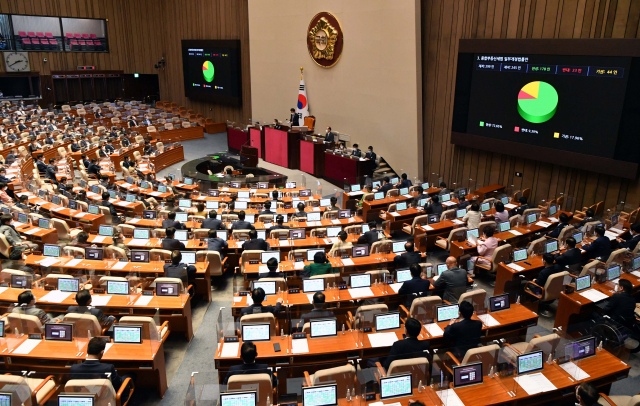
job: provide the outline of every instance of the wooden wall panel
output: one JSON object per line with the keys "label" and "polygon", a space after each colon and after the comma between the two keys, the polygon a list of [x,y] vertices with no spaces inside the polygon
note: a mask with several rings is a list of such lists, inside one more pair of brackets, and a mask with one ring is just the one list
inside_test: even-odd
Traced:
{"label": "wooden wall panel", "polygon": [[[433,181],[432,173],[440,174],[447,182],[467,186],[472,182],[478,187],[498,182],[516,189],[531,188],[534,202],[555,197],[562,193],[572,201],[573,208],[580,208],[604,200],[607,208],[612,208],[622,200],[629,206],[638,207],[640,203],[640,183],[637,179],[632,181],[586,171],[457,146],[450,143],[451,119],[459,38],[640,38],[640,1],[630,0],[422,0],[423,121],[424,153],[423,178]],[[523,177],[515,177],[515,172],[523,172]]]}

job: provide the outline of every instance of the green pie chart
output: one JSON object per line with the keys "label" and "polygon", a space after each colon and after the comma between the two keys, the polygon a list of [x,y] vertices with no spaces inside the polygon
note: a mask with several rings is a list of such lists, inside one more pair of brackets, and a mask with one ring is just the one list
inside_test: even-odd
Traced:
{"label": "green pie chart", "polygon": [[209,61],[205,61],[202,67],[204,79],[208,82],[212,82],[214,78],[214,68],[213,64]]}
{"label": "green pie chart", "polygon": [[522,118],[532,123],[542,123],[547,121],[555,115],[558,103],[558,94],[555,88],[548,83],[540,81],[536,81],[526,84],[520,91],[518,97],[518,111]]}

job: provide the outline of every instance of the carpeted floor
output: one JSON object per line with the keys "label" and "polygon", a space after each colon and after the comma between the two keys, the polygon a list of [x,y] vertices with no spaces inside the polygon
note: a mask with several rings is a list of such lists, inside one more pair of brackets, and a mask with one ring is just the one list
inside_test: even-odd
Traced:
{"label": "carpeted floor", "polygon": [[[230,306],[233,294],[233,285],[231,276],[226,276],[214,282],[213,300],[207,307],[207,303],[194,303],[193,314],[193,321],[195,336],[189,344],[181,337],[170,337],[165,346],[165,351],[169,388],[162,400],[153,391],[137,389],[132,404],[137,405],[182,405],[190,387],[191,376],[195,373],[196,391],[202,402],[197,405],[217,405],[217,386],[218,378],[214,362],[214,354],[216,350],[216,322],[220,308]],[[183,142],[185,161],[161,171],[157,176],[161,177],[169,173],[179,174],[181,166],[187,161],[227,149],[225,132],[218,134],[205,134],[205,139]],[[287,175],[291,180],[305,184],[315,193],[325,196],[334,195],[341,197],[341,189],[325,181],[295,170],[291,170],[267,163],[261,160],[259,166]],[[633,367],[629,377],[613,384],[611,394],[616,395],[636,395],[640,390],[640,356],[632,355],[628,362]],[[539,317],[538,325],[528,329],[527,339],[536,334],[549,334],[553,328],[554,318]],[[440,250],[429,254],[429,262],[436,264],[443,263],[448,255],[445,251]],[[488,295],[493,295],[493,289],[485,280],[477,279],[477,287],[486,290]]]}

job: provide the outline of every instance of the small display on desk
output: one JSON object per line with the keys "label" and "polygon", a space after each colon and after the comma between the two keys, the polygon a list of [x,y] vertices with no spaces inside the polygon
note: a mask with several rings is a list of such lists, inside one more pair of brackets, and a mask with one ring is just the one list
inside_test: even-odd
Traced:
{"label": "small display on desk", "polygon": [[461,198],[466,196],[467,194],[467,190],[463,188],[462,188],[460,189],[459,189],[457,194],[458,194],[459,198],[460,196]]}
{"label": "small display on desk", "polygon": [[390,181],[391,184],[394,185],[398,183],[399,183],[399,178],[397,177],[393,177],[395,178],[391,178]]}
{"label": "small display on desk", "polygon": [[51,203],[55,204],[56,205],[60,205],[60,196],[56,195],[53,195],[51,199]]}
{"label": "small display on desk", "polygon": [[127,194],[125,198],[126,202],[133,203],[137,202],[136,201],[136,196],[132,194]]}
{"label": "small display on desk", "polygon": [[17,220],[19,223],[26,224],[28,223],[28,218],[27,214],[23,213],[16,212],[17,216]]}
{"label": "small display on desk", "polygon": [[285,184],[285,188],[288,189],[295,189],[296,187],[296,182],[286,182]]}
{"label": "small display on desk", "polygon": [[528,256],[528,253],[526,248],[522,248],[524,249],[520,249],[513,251],[513,260],[514,262],[518,262],[527,260]]}
{"label": "small display on desk", "polygon": [[371,274],[365,274],[367,273],[363,274],[356,274],[350,275],[350,284],[351,288],[356,289],[354,288],[370,287],[371,285]]}
{"label": "small display on desk", "polygon": [[237,198],[240,199],[249,199],[250,197],[250,191],[238,191],[237,194]]}
{"label": "small display on desk", "polygon": [[176,230],[174,236],[174,238],[180,241],[187,241],[188,239],[188,230]]}
{"label": "small display on desk", "polygon": [[90,260],[98,260],[102,261],[104,257],[104,251],[102,248],[98,248],[86,247],[85,250],[85,259]]}
{"label": "small display on desk", "polygon": [[12,274],[11,277],[11,288],[16,289],[31,289],[31,285],[32,277],[29,275],[20,275]]}
{"label": "small display on desk", "polygon": [[267,236],[267,231],[265,230],[257,230],[257,238],[260,239],[266,240]]}
{"label": "small display on desk", "polygon": [[307,213],[307,222],[316,221],[321,221],[321,213],[319,212],[309,212],[311,213]]}
{"label": "small display on desk", "polygon": [[289,238],[293,240],[305,239],[306,237],[305,230],[303,229],[291,229],[289,232]]}
{"label": "small display on desk", "polygon": [[91,188],[91,192],[92,192],[96,194],[101,194],[101,190],[99,186],[97,185],[93,185]]}
{"label": "small display on desk", "polygon": [[459,314],[458,307],[457,304],[452,305],[436,306],[437,312],[437,322],[442,322],[447,321],[458,318]]}
{"label": "small display on desk", "polygon": [[185,177],[183,181],[183,182],[185,185],[189,185],[189,186],[194,184],[194,179],[189,177]]}
{"label": "small display on desk", "polygon": [[270,329],[271,327],[269,323],[263,324],[242,324],[242,339],[244,342],[249,341],[270,341],[271,334],[270,333]]}
{"label": "small display on desk", "polygon": [[327,227],[326,229],[327,233],[327,237],[330,238],[337,237],[340,232],[341,230],[342,232],[342,227],[340,226],[335,226],[331,227]]}
{"label": "small display on desk", "polygon": [[456,212],[456,218],[460,219],[464,217],[467,213],[467,209],[465,208],[463,209],[458,209]]}
{"label": "small display on desk", "polygon": [[45,340],[56,341],[73,341],[73,324],[55,323],[45,323]]}
{"label": "small display on desk", "polygon": [[619,216],[617,215],[612,215],[610,218],[610,226],[607,228],[613,228],[617,225],[619,220]]}
{"label": "small display on desk", "polygon": [[337,384],[332,384],[328,385],[316,386],[302,388],[303,396],[303,406],[337,406],[338,402],[337,389],[338,388]]}
{"label": "small display on desk", "polygon": [[405,268],[406,269],[398,269],[396,272],[396,281],[397,283],[401,283],[406,281],[412,279],[412,276],[409,269]]}
{"label": "small display on desk", "polygon": [[61,247],[56,245],[55,245],[44,244],[43,249],[43,256],[54,257],[60,257],[61,251]]}
{"label": "small display on desk", "polygon": [[[81,188],[84,189],[88,188],[87,187],[87,183],[86,181],[81,179],[79,183]],[[34,191],[35,189],[35,184],[34,186]],[[130,181],[129,183],[131,183]]]}
{"label": "small display on desk", "polygon": [[407,202],[399,202],[396,204],[396,208],[395,211],[397,212],[402,211],[407,209]]}
{"label": "small display on desk", "polygon": [[508,309],[510,308],[509,294],[501,294],[503,295],[498,295],[490,297],[489,301],[490,307],[490,312],[495,312]]}
{"label": "small display on desk", "polygon": [[424,191],[425,191],[430,188],[430,186],[428,182],[424,182],[426,183],[422,183],[421,185]]}
{"label": "small display on desk", "polygon": [[142,344],[142,326],[124,325],[114,325],[113,330],[113,340],[114,344]]}
{"label": "small display on desk", "polygon": [[542,350],[519,355],[517,358],[517,374],[521,375],[534,372],[541,371],[543,370],[543,351]]}
{"label": "small display on desk", "polygon": [[473,244],[475,244],[477,240],[479,237],[479,231],[476,227],[476,229],[467,230],[466,233],[466,240]]}
{"label": "small display on desk", "polygon": [[100,211],[99,206],[95,205],[89,205],[88,208],[88,212],[89,214],[98,215],[100,214]]}
{"label": "small display on desk", "polygon": [[433,275],[433,267],[431,266],[427,266],[424,272],[426,273],[427,278],[431,278]]}
{"label": "small display on desk", "polygon": [[483,366],[482,362],[478,362],[461,366],[454,366],[453,370],[454,380],[454,388],[483,383]]}
{"label": "small display on desk", "polygon": [[7,207],[2,207],[1,212],[4,214],[10,215],[11,214],[11,210]]}
{"label": "small display on desk", "polygon": [[484,202],[486,203],[482,203],[480,207],[481,212],[486,212],[490,210],[491,208],[491,204],[488,202]]}
{"label": "small display on desk", "polygon": [[357,258],[369,256],[369,245],[365,244],[362,245],[352,246],[352,256],[353,258]]}
{"label": "small display on desk", "polygon": [[509,221],[504,221],[506,222],[499,222],[498,224],[498,228],[499,232],[505,232],[510,230],[511,229],[511,225]]}
{"label": "small display on desk", "polygon": [[526,218],[526,224],[529,225],[536,222],[537,220],[537,214],[535,213],[530,213],[532,214],[528,214]]}
{"label": "small display on desk", "polygon": [[222,393],[220,395],[220,406],[257,406],[257,391],[251,392],[244,392]]}
{"label": "small display on desk", "polygon": [[325,279],[323,278],[318,278],[316,279],[304,279],[302,280],[303,284],[303,293],[314,293],[320,291],[324,291],[325,289]]}
{"label": "small display on desk", "polygon": [[309,189],[303,189],[299,191],[299,197],[311,197],[311,190]]}
{"label": "small display on desk", "polygon": [[353,185],[351,185],[350,190],[352,192],[362,191],[361,190],[361,185],[357,184]]}
{"label": "small display on desk", "polygon": [[174,214],[176,215],[176,216],[175,220],[181,222],[187,222],[188,220],[188,213],[184,212],[178,212]]}
{"label": "small display on desk", "polygon": [[48,230],[50,227],[50,221],[49,219],[45,219],[42,218],[38,219],[38,227]]}
{"label": "small display on desk", "polygon": [[632,263],[633,270],[637,270],[640,269],[640,256],[637,256],[633,258],[633,265]]}
{"label": "small display on desk", "polygon": [[158,185],[157,190],[158,188],[158,192],[163,193],[167,193],[167,186],[165,185]]}
{"label": "small display on desk", "polygon": [[573,360],[574,361],[590,357],[595,355],[596,343],[596,337],[586,337],[578,340],[565,346],[565,361]]}
{"label": "small display on desk", "polygon": [[107,280],[107,294],[112,295],[125,295],[129,294],[129,281],[111,280]]}
{"label": "small display on desk", "polygon": [[69,209],[74,210],[78,210],[77,202],[74,200],[69,200],[69,201],[68,205]]}
{"label": "small display on desk", "polygon": [[101,236],[104,236],[113,237],[114,229],[114,227],[110,226],[100,225],[98,234]]}
{"label": "small display on desk", "polygon": [[609,267],[607,270],[607,281],[613,281],[619,278],[621,274],[621,269],[620,265],[616,265]]}
{"label": "small display on desk", "polygon": [[558,250],[558,242],[557,240],[553,240],[548,242],[545,244],[545,253],[552,253]]}
{"label": "small display on desk", "polygon": [[60,394],[58,397],[58,406],[95,406],[95,396],[87,394],[77,395],[64,394]]}
{"label": "small display on desk", "polygon": [[370,231],[368,224],[363,224],[361,230],[361,235],[369,231]]}
{"label": "small display on desk", "polygon": [[78,292],[79,290],[79,279],[71,278],[58,278],[57,281],[57,290],[65,292]]}
{"label": "small display on desk", "polygon": [[209,197],[219,197],[219,190],[215,189],[209,189],[208,194]]}
{"label": "small display on desk", "polygon": [[248,202],[244,201],[235,201],[234,204],[234,210],[246,210],[248,207]]}
{"label": "small display on desk", "polygon": [[448,270],[447,265],[445,264],[438,264],[436,268],[436,270],[437,274],[433,276],[440,275],[444,272]]}
{"label": "small display on desk", "polygon": [[182,259],[182,263],[189,265],[192,265],[196,263],[196,252],[194,251],[181,251]]}
{"label": "small display on desk", "polygon": [[145,181],[141,181],[139,186],[141,190],[142,189],[152,189],[151,184],[149,182]]}
{"label": "small display on desk", "polygon": [[263,281],[257,280],[259,281],[253,281],[252,284],[252,290],[259,288],[262,288],[266,296],[267,295],[274,295],[277,293],[276,288],[276,281]]}
{"label": "small display on desk", "polygon": [[190,208],[191,206],[191,199],[179,199],[179,207],[182,208]]}
{"label": "small display on desk", "polygon": [[555,215],[557,212],[557,206],[553,205],[549,207],[548,211],[548,215],[551,216]]}
{"label": "small display on desk", "polygon": [[434,224],[436,224],[440,222],[440,215],[436,214],[429,214],[427,218],[427,221],[429,225]]}
{"label": "small display on desk", "polygon": [[130,184],[128,185],[133,185],[134,183],[134,178],[132,177],[127,177],[126,179],[126,183]]}
{"label": "small display on desk", "polygon": [[399,195],[405,195],[409,193],[409,188],[403,188],[399,189]]}
{"label": "small display on desk", "polygon": [[159,282],[161,283],[156,283],[156,296],[163,296],[176,297],[180,295],[179,283]]}
{"label": "small display on desk", "polygon": [[216,233],[217,238],[219,238],[223,240],[227,240],[228,238],[228,231],[226,230],[217,230]]}
{"label": "small display on desk", "polygon": [[387,377],[380,377],[380,400],[412,395],[412,374],[408,373],[409,374],[398,375],[394,375]]}
{"label": "small display on desk", "polygon": [[393,242],[392,243],[392,252],[396,254],[397,254],[401,253],[405,251],[405,247],[406,241],[395,241]]}
{"label": "small display on desk", "polygon": [[267,182],[258,182],[257,184],[257,188],[260,189],[268,189],[269,187],[269,183]]}
{"label": "small display on desk", "polygon": [[316,319],[314,320],[310,320],[310,337],[315,338],[331,336],[337,336],[337,319]]}
{"label": "small display on desk", "polygon": [[206,201],[206,208],[209,209],[213,209],[217,210],[219,207],[219,202],[217,201]]}
{"label": "small display on desk", "polygon": [[331,205],[330,199],[320,199],[320,207],[330,207]]}
{"label": "small display on desk", "polygon": [[149,263],[149,251],[131,250],[131,262],[138,263]]}
{"label": "small display on desk", "polygon": [[500,200],[503,204],[504,205],[509,204],[509,197],[507,196],[503,196]]}
{"label": "small display on desk", "polygon": [[[13,398],[13,394],[11,393],[0,393],[0,406],[12,406],[12,405],[21,403],[22,402],[17,402],[17,403],[12,400]],[[88,403],[87,406],[93,406],[93,403]],[[84,404],[80,403],[81,406],[85,406]],[[70,405],[72,404],[65,404],[65,406]],[[64,403],[59,403],[60,406]]]}
{"label": "small display on desk", "polygon": [[278,251],[267,251],[265,252],[261,252],[261,262],[262,264],[266,264],[271,258],[274,258],[279,264],[280,260],[280,252]]}
{"label": "small display on desk", "polygon": [[591,277],[590,275],[586,275],[581,277],[576,278],[576,292],[579,292],[591,288]]}
{"label": "small display on desk", "polygon": [[347,219],[351,217],[351,210],[347,209],[343,210],[339,210],[338,213],[338,219]]}
{"label": "small display on desk", "polygon": [[143,210],[142,217],[144,219],[155,220],[157,217],[157,212],[154,210]]}
{"label": "small display on desk", "polygon": [[325,250],[323,249],[308,249],[307,252],[307,261],[312,262],[314,261],[314,257],[316,253],[325,253]]}
{"label": "small display on desk", "polygon": [[375,317],[376,332],[400,328],[400,316],[398,312],[389,312],[391,313],[377,314],[376,313]]}
{"label": "small display on desk", "polygon": [[[113,190],[108,190],[109,196],[112,200],[113,199],[117,198],[117,192]],[[53,199],[52,197],[52,201],[53,203]],[[53,197],[58,197],[56,196],[55,196]]]}
{"label": "small display on desk", "polygon": [[150,238],[150,231],[149,229],[135,228],[133,232],[133,238],[136,239],[142,239],[146,240]]}
{"label": "small display on desk", "polygon": [[440,198],[441,202],[446,202],[451,200],[451,195],[448,193],[441,195]]}
{"label": "small display on desk", "polygon": [[381,200],[385,198],[385,193],[383,192],[377,192],[375,193],[374,194],[374,200]]}

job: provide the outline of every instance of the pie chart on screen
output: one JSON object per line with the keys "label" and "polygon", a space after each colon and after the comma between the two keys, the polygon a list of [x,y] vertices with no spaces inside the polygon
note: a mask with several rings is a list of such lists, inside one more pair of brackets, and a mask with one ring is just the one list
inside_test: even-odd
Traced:
{"label": "pie chart on screen", "polygon": [[547,82],[539,81],[535,81],[529,83],[522,87],[518,95],[518,111],[522,118],[532,123],[542,123],[547,121],[555,115],[558,103],[558,94],[555,88]]}
{"label": "pie chart on screen", "polygon": [[214,77],[214,68],[213,64],[209,61],[205,61],[202,67],[204,79],[208,82],[212,82]]}

